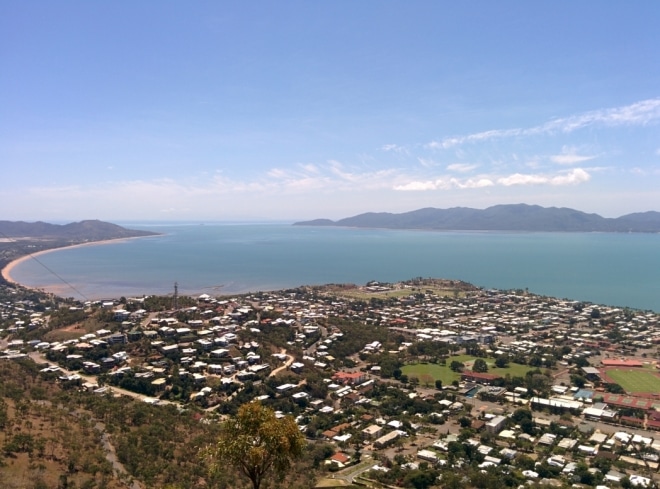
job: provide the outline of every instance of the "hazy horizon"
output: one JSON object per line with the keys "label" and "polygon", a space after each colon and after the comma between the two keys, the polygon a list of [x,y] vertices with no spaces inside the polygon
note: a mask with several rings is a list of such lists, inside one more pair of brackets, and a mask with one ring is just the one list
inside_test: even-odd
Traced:
{"label": "hazy horizon", "polygon": [[[233,219],[229,218],[221,219],[168,219],[164,218],[158,219],[107,219],[88,218],[76,219],[56,219],[47,221],[43,219],[21,220],[27,222],[36,222],[40,221],[60,225],[89,220],[98,220],[124,226],[140,224],[147,226],[152,225],[156,226],[166,224],[184,225],[223,224],[235,225],[244,224],[292,224],[303,221],[319,219],[325,219],[324,215],[307,219],[279,219],[275,218],[267,219]],[[655,209],[644,209],[630,212],[626,214],[611,216],[600,215],[606,218],[617,218],[629,214],[651,212],[660,212]],[[340,220],[346,218],[357,216],[359,214],[349,214],[331,220]],[[363,212],[366,213],[378,213],[387,211],[373,210]],[[394,213],[392,214],[404,213],[420,209],[412,209]],[[574,210],[581,211],[581,209],[575,209]],[[487,209],[482,207],[480,210]]]}
{"label": "hazy horizon", "polygon": [[99,2],[34,0],[23,2],[0,2],[0,64],[10,76],[0,77],[0,161],[4,162],[0,198],[4,220],[24,220],[295,221],[319,218],[338,219],[367,212],[406,212],[421,208],[483,207],[517,203],[570,208],[607,217],[660,209],[660,59],[659,3],[547,2],[363,2],[197,3]]}

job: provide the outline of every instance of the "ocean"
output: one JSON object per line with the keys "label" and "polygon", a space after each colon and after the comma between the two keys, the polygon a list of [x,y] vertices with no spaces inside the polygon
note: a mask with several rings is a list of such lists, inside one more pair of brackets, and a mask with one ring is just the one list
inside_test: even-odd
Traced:
{"label": "ocean", "polygon": [[173,293],[175,281],[181,295],[228,295],[260,290],[276,290],[306,285],[333,283],[363,284],[371,280],[391,282],[418,277],[431,277],[461,280],[486,288],[525,289],[532,293],[620,307],[629,307],[660,312],[660,234],[466,232],[447,232],[316,227],[300,227],[287,224],[179,224],[125,223],[126,227],[156,231],[164,235],[89,246],[57,250],[19,264],[12,272],[13,279],[27,286],[45,289],[67,297],[91,299]]}

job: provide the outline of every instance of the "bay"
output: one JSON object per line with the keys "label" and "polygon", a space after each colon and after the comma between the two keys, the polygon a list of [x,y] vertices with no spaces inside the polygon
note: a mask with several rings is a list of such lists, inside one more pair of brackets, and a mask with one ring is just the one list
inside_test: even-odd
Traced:
{"label": "bay", "polygon": [[524,289],[537,294],[616,306],[660,311],[660,234],[456,232],[307,227],[284,224],[169,224],[129,223],[127,227],[156,231],[164,235],[98,245],[56,250],[19,264],[12,271],[12,278],[27,286],[44,289],[64,296],[85,299],[156,294],[172,294],[176,282],[181,295],[227,295],[260,290],[275,290],[306,285],[333,283],[365,283],[371,280],[391,282],[418,277],[434,277],[466,281],[485,288]]}

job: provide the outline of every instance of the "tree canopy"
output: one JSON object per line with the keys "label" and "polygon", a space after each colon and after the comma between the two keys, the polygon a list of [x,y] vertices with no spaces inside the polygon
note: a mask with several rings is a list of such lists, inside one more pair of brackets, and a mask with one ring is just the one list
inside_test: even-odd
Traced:
{"label": "tree canopy", "polygon": [[474,361],[472,369],[475,372],[484,373],[488,371],[488,366],[486,362],[482,358],[478,358]]}
{"label": "tree canopy", "polygon": [[266,474],[272,470],[279,477],[283,477],[294,459],[299,458],[303,453],[306,443],[292,417],[288,416],[278,419],[272,409],[263,406],[259,403],[249,403],[241,406],[236,416],[228,419],[223,423],[220,437],[216,445],[209,449],[208,456],[212,473],[221,471],[225,463],[233,465],[251,481],[254,489],[259,489]]}

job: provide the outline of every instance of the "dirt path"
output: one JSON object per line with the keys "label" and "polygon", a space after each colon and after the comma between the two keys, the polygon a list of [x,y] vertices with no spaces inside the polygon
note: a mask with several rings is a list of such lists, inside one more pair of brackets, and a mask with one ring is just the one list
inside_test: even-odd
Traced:
{"label": "dirt path", "polygon": [[295,358],[291,355],[287,354],[285,349],[281,349],[281,354],[283,354],[287,356],[287,361],[286,359],[285,364],[273,370],[269,375],[269,377],[272,377],[276,375],[281,371],[289,367],[293,363],[294,359]]}
{"label": "dirt path", "polygon": [[[109,434],[106,430],[104,422],[96,421],[93,428],[100,434],[102,447],[105,453],[105,458],[111,465],[116,475],[125,485],[131,489],[145,489],[143,485],[132,477],[123,465],[118,459],[114,445],[113,445]],[[83,416],[87,416],[89,413],[82,410],[78,409],[71,412],[70,415],[79,418]],[[48,403],[51,401],[43,401]]]}
{"label": "dirt path", "polygon": [[95,428],[101,435],[102,446],[106,454],[106,460],[111,463],[113,469],[121,480],[125,482],[130,489],[144,489],[143,485],[132,477],[127,471],[123,465],[118,459],[115,448],[111,441],[110,436],[105,430],[105,426],[102,422],[97,422]]}

